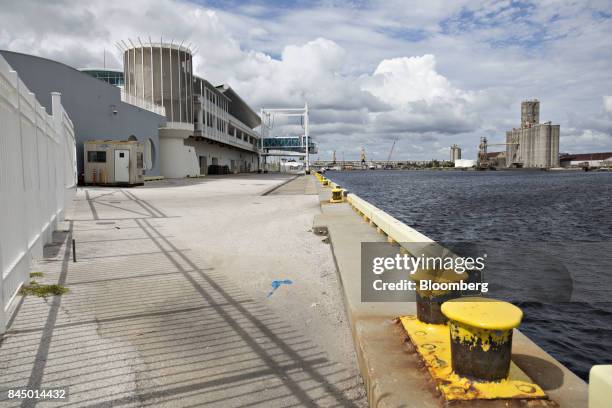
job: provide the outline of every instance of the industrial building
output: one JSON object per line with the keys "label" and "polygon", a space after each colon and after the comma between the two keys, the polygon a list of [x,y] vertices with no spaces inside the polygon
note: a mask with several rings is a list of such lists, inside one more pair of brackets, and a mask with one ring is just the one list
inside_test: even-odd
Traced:
{"label": "industrial building", "polygon": [[560,155],[560,165],[564,168],[595,168],[608,167],[612,168],[612,152],[601,152],[599,153],[566,154]]}
{"label": "industrial building", "polygon": [[507,167],[506,160],[506,153],[505,151],[502,151],[498,152],[487,152],[488,164],[489,162],[490,167],[498,169],[499,168],[505,168]]}
{"label": "industrial building", "polygon": [[531,168],[544,168],[559,167],[559,148],[560,126],[551,124],[550,122],[543,123],[539,123],[540,102],[536,99],[521,102],[521,124],[519,128],[514,128],[506,133],[506,167]]}
{"label": "industrial building", "polygon": [[462,159],[456,159],[454,163],[454,167],[457,168],[472,168],[476,166],[476,160]]}
{"label": "industrial building", "polygon": [[450,148],[450,160],[453,164],[454,163],[458,160],[461,160],[461,149],[457,144],[453,144]]}

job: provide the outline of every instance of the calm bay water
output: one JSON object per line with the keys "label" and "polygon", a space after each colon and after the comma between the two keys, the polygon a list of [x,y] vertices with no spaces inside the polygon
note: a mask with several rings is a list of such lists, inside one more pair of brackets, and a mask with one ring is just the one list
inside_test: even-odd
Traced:
{"label": "calm bay water", "polygon": [[503,171],[491,172],[421,171],[357,171],[341,172],[330,171],[326,176],[438,242],[464,242],[485,243],[488,248],[503,247],[514,261],[522,260],[525,265],[502,269],[505,276],[496,276],[498,283],[493,295],[513,302],[521,307],[525,314],[521,330],[548,352],[585,380],[592,364],[612,364],[612,241],[612,173]]}

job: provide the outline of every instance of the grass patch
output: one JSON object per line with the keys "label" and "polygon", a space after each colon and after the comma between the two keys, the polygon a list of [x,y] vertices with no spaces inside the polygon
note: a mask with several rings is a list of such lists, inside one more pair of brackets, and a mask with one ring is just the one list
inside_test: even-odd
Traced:
{"label": "grass patch", "polygon": [[42,277],[44,276],[42,272],[31,272],[30,274],[30,278],[38,277]]}
{"label": "grass patch", "polygon": [[68,292],[69,289],[61,285],[56,284],[46,285],[42,285],[32,280],[29,285],[25,285],[20,288],[19,294],[25,296],[30,295],[39,297],[46,298],[51,295],[62,295]]}

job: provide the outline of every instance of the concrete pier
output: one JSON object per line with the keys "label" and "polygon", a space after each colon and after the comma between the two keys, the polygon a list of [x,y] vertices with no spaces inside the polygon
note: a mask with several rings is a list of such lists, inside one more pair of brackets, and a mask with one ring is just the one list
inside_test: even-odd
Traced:
{"label": "concrete pier", "polygon": [[[79,189],[74,209],[67,214],[66,231],[55,233],[56,244],[45,248],[45,258],[35,264],[33,271],[44,272],[39,282],[64,284],[71,292],[60,297],[22,299],[0,347],[0,384],[2,389],[69,387],[70,400],[53,406],[102,407],[110,406],[229,407],[341,406],[346,407],[440,407],[444,405],[417,356],[405,346],[399,325],[392,318],[416,312],[414,303],[365,303],[360,300],[361,242],[387,242],[387,237],[357,214],[348,203],[329,204],[331,189],[322,187],[313,176],[263,174],[155,181],[134,189],[104,188]],[[587,385],[518,331],[514,332],[512,361],[544,389],[554,403],[538,401],[535,406],[586,407]],[[481,400],[462,403],[457,406],[482,407],[523,406],[521,401]],[[36,406],[34,402],[2,400],[0,406]],[[76,263],[72,263],[71,238],[76,239]]]}
{"label": "concrete pier", "polygon": [[[35,263],[33,270],[45,274],[38,282],[63,284],[71,291],[60,297],[24,297],[0,346],[0,384],[3,389],[69,387],[69,400],[63,403],[8,401],[3,391],[0,406],[49,406],[100,407],[116,406],[227,407],[349,406],[362,407],[367,405],[330,248],[323,238],[312,233],[313,217],[321,212],[312,177],[299,178],[262,197],[262,193],[295,176],[264,174],[155,181],[137,189],[89,188],[78,190],[74,209],[67,214],[66,232],[55,233],[56,244],[45,248],[45,259]],[[77,262],[73,264],[69,238],[75,238]],[[281,284],[272,292],[272,282],[276,280],[293,282]]]}
{"label": "concrete pier", "polygon": [[[322,210],[320,215],[315,216],[315,230],[328,232],[341,283],[360,368],[367,390],[369,406],[374,407],[396,407],[433,408],[445,406],[422,363],[412,349],[404,344],[404,333],[392,318],[403,315],[416,314],[416,303],[383,302],[371,303],[361,302],[361,263],[360,254],[362,242],[387,242],[387,236],[381,234],[376,226],[364,221],[347,202],[336,204],[329,204],[332,189],[317,184]],[[570,408],[587,406],[588,391],[587,384],[530,340],[518,330],[514,330],[513,351],[512,359],[527,375],[545,391],[552,401],[535,401],[481,400],[461,402],[455,406],[498,408],[530,406],[551,407],[557,406]]]}

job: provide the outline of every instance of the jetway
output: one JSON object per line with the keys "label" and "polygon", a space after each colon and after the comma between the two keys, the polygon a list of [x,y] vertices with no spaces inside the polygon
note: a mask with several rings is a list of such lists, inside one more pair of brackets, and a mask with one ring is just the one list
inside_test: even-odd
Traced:
{"label": "jetway", "polygon": [[278,137],[262,139],[262,148],[270,150],[281,150],[289,152],[306,153],[306,149],[310,155],[318,153],[318,145],[310,139],[308,145],[308,150],[306,147],[306,143],[305,136],[297,137]]}
{"label": "jetway", "polygon": [[[318,147],[312,140],[309,135],[309,120],[308,105],[306,102],[303,108],[261,108],[261,141],[260,147],[262,151],[261,155],[264,160],[263,167],[266,168],[266,156],[283,156],[282,152],[287,152],[287,156],[292,156],[296,153],[302,153],[304,156],[305,168],[306,172],[310,172],[310,153],[318,153]],[[303,130],[303,135],[291,136],[272,137],[271,132],[275,125],[275,121],[276,117],[296,117],[300,119],[300,124]]]}

